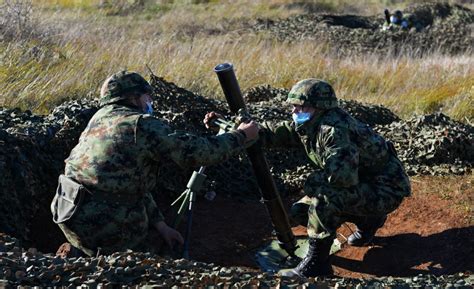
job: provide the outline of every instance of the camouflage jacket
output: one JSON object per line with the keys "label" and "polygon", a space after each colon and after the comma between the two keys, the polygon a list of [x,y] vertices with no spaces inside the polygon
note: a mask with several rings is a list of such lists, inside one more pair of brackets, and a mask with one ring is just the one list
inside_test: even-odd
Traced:
{"label": "camouflage jacket", "polygon": [[[279,147],[289,145],[298,145],[304,147],[311,162],[317,169],[321,170],[329,184],[336,187],[349,187],[357,185],[363,179],[369,179],[378,174],[383,174],[386,163],[390,161],[391,152],[387,142],[367,125],[360,122],[339,107],[325,111],[322,115],[313,118],[296,130],[294,124],[287,122],[278,127],[261,130],[260,139],[266,147]],[[396,157],[395,158],[401,175],[405,176],[404,170]]]}
{"label": "camouflage jacket", "polygon": [[409,30],[414,27],[415,29],[416,27],[416,31],[420,31],[422,28],[421,24],[417,21],[416,20],[413,15],[409,14],[405,14],[403,18],[401,19],[399,23],[388,23],[385,21],[382,26],[382,30],[389,30],[394,31],[405,30]]}
{"label": "camouflage jacket", "polygon": [[143,113],[137,109],[117,104],[111,104],[103,107],[94,115],[81,135],[79,142],[66,160],[65,175],[84,185],[93,194],[107,196],[111,199],[144,201],[150,225],[164,219],[150,193],[154,189],[158,175],[160,164],[165,160],[172,160],[182,167],[192,167],[217,163],[222,161],[243,148],[244,137],[241,133],[234,131],[217,136],[200,137],[187,133],[174,131],[160,119]]}

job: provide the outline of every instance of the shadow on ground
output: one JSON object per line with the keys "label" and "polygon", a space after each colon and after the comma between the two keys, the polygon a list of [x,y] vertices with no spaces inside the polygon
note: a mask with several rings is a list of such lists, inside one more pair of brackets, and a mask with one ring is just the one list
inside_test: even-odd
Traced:
{"label": "shadow on ground", "polygon": [[333,265],[350,271],[379,276],[413,276],[421,273],[434,275],[451,274],[459,272],[474,272],[474,226],[448,229],[442,232],[424,236],[414,233],[399,234],[387,237],[375,237],[373,246],[369,248],[362,258],[362,260],[356,260],[338,256],[334,256]]}

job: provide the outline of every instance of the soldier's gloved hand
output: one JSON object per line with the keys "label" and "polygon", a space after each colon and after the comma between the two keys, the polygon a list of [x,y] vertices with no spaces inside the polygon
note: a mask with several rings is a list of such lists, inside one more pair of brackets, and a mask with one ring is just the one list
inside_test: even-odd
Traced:
{"label": "soldier's gloved hand", "polygon": [[240,130],[245,133],[246,138],[246,142],[253,141],[251,140],[256,140],[258,137],[259,128],[258,124],[254,121],[251,121],[247,123],[241,123],[238,127],[237,129]]}
{"label": "soldier's gloved hand", "polygon": [[155,227],[163,238],[167,245],[173,248],[173,246],[176,242],[182,245],[184,244],[184,240],[182,236],[179,232],[172,228],[168,226],[165,222],[161,221],[162,222],[157,223]]}
{"label": "soldier's gloved hand", "polygon": [[213,121],[218,118],[219,118],[223,119],[224,117],[220,114],[213,111],[206,114],[204,119],[203,121],[207,129],[210,129],[216,132],[219,131],[219,126],[213,124]]}

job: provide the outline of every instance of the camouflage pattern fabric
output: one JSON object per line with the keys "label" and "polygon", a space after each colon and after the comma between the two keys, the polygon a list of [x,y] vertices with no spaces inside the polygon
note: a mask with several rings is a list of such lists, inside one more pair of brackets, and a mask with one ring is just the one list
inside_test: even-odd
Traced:
{"label": "camouflage pattern fabric", "polygon": [[[358,121],[340,108],[334,108],[314,117],[296,131],[294,125],[287,122],[276,128],[268,128],[261,131],[261,142],[268,147],[291,145],[300,145],[304,148],[309,159],[315,169],[305,182],[304,191],[308,197],[295,205],[292,211],[293,217],[297,220],[308,220],[308,236],[316,238],[333,237],[337,228],[344,222],[349,221],[353,222],[362,216],[379,216],[388,214],[397,208],[404,197],[409,196],[411,192],[409,180],[401,163],[396,156],[390,145],[379,135],[372,131],[369,126]],[[301,216],[307,212],[307,219]]]}
{"label": "camouflage pattern fabric", "polygon": [[[473,45],[472,25],[474,21],[474,10],[459,5],[438,1],[417,1],[403,10],[405,15],[412,14],[411,19],[414,19],[414,27],[408,31],[401,29],[395,29],[388,33],[380,28],[386,21],[381,14],[373,16],[345,15],[341,14],[337,15],[313,13],[294,15],[284,19],[258,19],[252,29],[259,33],[264,32],[280,41],[300,43],[302,40],[320,43],[327,43],[327,47],[331,53],[348,56],[357,55],[362,56],[374,53],[384,55],[391,55],[396,56],[408,54],[414,56],[422,56],[431,52],[453,54],[471,54]],[[408,33],[415,30],[423,30],[423,33]]]}
{"label": "camouflage pattern fabric", "polygon": [[382,27],[383,30],[396,30],[394,31],[401,30],[411,30],[409,29],[414,28],[418,31],[422,29],[422,26],[415,19],[413,15],[409,14],[405,14],[402,19],[398,21],[400,22],[395,23],[391,22],[391,23],[384,22],[383,26]]}
{"label": "camouflage pattern fabric", "polygon": [[150,193],[156,184],[158,171],[163,162],[172,161],[183,167],[193,167],[218,163],[241,151],[245,140],[242,134],[235,131],[217,136],[201,137],[182,132],[175,132],[161,120],[149,115],[144,115],[139,109],[112,103],[103,107],[95,114],[82,134],[77,145],[66,160],[65,175],[82,184],[91,192],[73,217],[59,226],[72,245],[91,255],[100,247],[103,254],[130,249],[150,251],[149,247],[141,249],[140,244],[146,238],[149,227],[164,219]]}
{"label": "camouflage pattern fabric", "polygon": [[407,30],[411,28],[413,23],[412,22],[412,17],[410,16],[408,17],[406,16],[401,18],[396,22],[394,22],[390,21],[390,23],[384,22],[382,26],[382,30]]}
{"label": "camouflage pattern fabric", "polygon": [[[385,10],[386,20],[383,25],[383,29],[385,30],[400,29],[408,29],[412,26],[410,22],[411,16],[403,15],[403,13],[399,10],[397,10],[393,13],[389,13],[388,10]],[[391,17],[388,20],[387,17]]]}
{"label": "camouflage pattern fabric", "polygon": [[337,107],[337,99],[334,91],[332,87],[327,82],[317,79],[312,78],[306,79],[300,81],[294,85],[288,95],[287,102],[294,105],[310,105],[316,108],[327,109]]}
{"label": "camouflage pattern fabric", "polygon": [[100,104],[103,105],[115,103],[119,101],[127,99],[129,97],[126,93],[134,92],[147,93],[152,94],[152,88],[148,82],[140,75],[136,72],[120,71],[107,78],[103,85],[101,89],[101,93]]}

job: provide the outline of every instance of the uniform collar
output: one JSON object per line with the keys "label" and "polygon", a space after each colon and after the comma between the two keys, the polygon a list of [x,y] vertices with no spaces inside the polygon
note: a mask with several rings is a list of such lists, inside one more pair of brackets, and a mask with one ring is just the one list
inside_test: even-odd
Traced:
{"label": "uniform collar", "polygon": [[111,109],[128,110],[133,111],[144,114],[144,112],[137,106],[131,104],[125,103],[113,103],[105,106],[110,106],[113,108]]}

